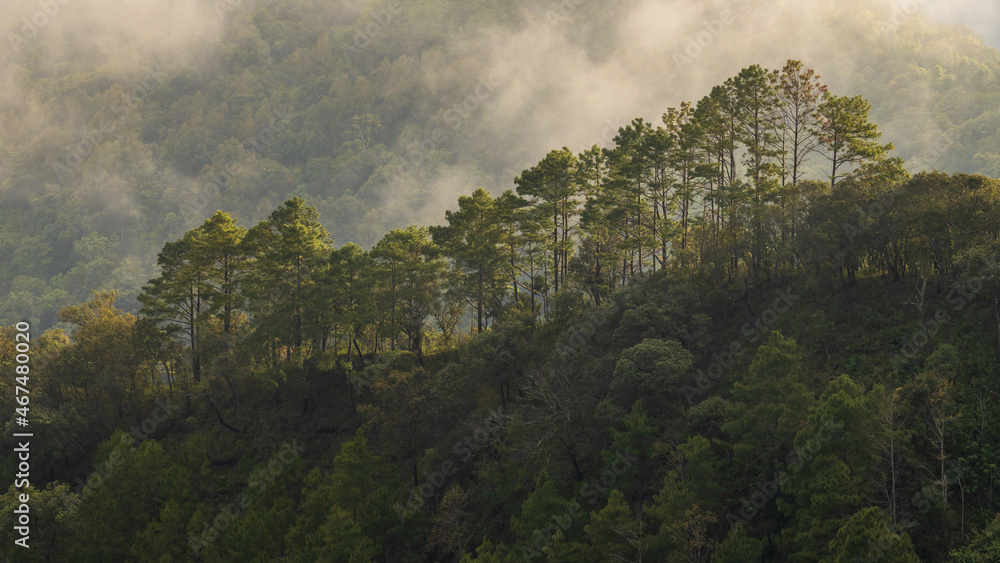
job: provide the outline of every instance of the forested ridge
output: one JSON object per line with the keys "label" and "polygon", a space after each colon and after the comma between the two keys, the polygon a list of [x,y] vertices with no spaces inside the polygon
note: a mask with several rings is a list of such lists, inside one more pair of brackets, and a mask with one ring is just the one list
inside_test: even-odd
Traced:
{"label": "forested ridge", "polygon": [[[32,550],[12,548],[17,489],[10,488],[0,504],[3,553],[18,561],[772,561],[993,561],[1000,550],[1000,500],[994,497],[1000,423],[995,384],[1000,364],[1000,182],[981,175],[924,172],[911,175],[869,118],[870,106],[861,96],[837,95],[799,61],[775,70],[750,65],[694,103],[667,109],[656,124],[637,118],[618,130],[610,148],[554,149],[495,197],[481,189],[460,198],[441,225],[391,230],[367,251],[354,243],[336,247],[316,208],[293,196],[255,224],[221,211],[161,248],[157,275],[141,287],[138,316],[116,309],[114,291],[100,291],[59,313],[65,327],[32,335]],[[13,372],[16,349],[11,328],[0,341],[0,371]],[[4,412],[15,412],[13,382],[2,380]],[[15,455],[3,454],[5,471],[13,473]]]}
{"label": "forested ridge", "polygon": [[[658,123],[662,100],[691,99],[738,68],[764,59],[777,68],[788,57],[804,60],[840,91],[863,95],[873,104],[872,120],[884,129],[911,171],[934,169],[1000,176],[1000,117],[998,113],[1000,54],[963,28],[939,24],[887,2],[853,1],[799,5],[787,2],[701,2],[694,8],[674,4],[657,22],[690,21],[689,27],[631,35],[622,26],[644,2],[573,2],[569,12],[557,2],[434,0],[317,2],[312,0],[176,3],[162,13],[137,4],[119,12],[131,25],[117,26],[99,10],[68,1],[48,25],[26,39],[21,19],[38,10],[35,0],[11,0],[11,19],[0,58],[0,113],[0,322],[12,324],[24,317],[45,328],[58,324],[61,308],[88,300],[91,289],[118,289],[121,308],[135,314],[142,285],[157,272],[156,257],[161,248],[221,208],[250,226],[289,198],[299,196],[320,212],[323,225],[340,245],[352,241],[368,251],[388,231],[415,223],[437,223],[444,208],[470,187],[481,187],[497,197],[542,151],[573,142],[539,143],[577,123],[591,140],[610,122],[606,144],[632,114],[611,103],[595,105],[550,81],[568,78],[534,64],[551,59],[581,74],[588,63],[599,69],[619,65],[630,71],[617,77],[657,98],[644,117]],[[687,41],[718,20],[724,8],[740,15],[723,36],[694,51]],[[581,92],[612,80],[595,71],[575,89]],[[514,47],[530,43],[542,56],[524,57]],[[187,23],[175,17],[193,3],[200,6]],[[664,50],[645,52],[638,48],[653,40]],[[148,31],[149,21],[160,21],[168,31]],[[780,21],[781,34],[759,33]],[[763,51],[762,57],[743,62],[741,57]],[[702,52],[679,69],[677,61]],[[538,90],[523,90],[529,76]]]}

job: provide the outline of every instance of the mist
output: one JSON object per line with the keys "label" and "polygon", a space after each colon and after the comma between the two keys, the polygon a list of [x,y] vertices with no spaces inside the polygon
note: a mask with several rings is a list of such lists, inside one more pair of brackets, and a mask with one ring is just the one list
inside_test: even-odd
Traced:
{"label": "mist", "polygon": [[[994,47],[1000,47],[1000,3],[980,0],[924,0],[920,5],[930,17],[942,22],[949,23],[963,24],[983,36],[985,42]],[[895,0],[903,7],[915,0]]]}
{"label": "mist", "polygon": [[[911,24],[932,25],[932,18],[978,22],[980,30],[996,20],[998,9],[970,1],[913,3],[888,0],[801,3],[784,0],[637,0],[610,5],[591,0],[549,1],[524,9],[510,22],[453,36],[442,49],[413,54],[426,89],[433,92],[448,88],[462,93],[457,99],[440,99],[441,137],[402,135],[385,142],[404,164],[404,173],[372,175],[379,202],[352,238],[371,244],[377,233],[412,223],[439,224],[458,198],[480,187],[496,193],[513,187],[513,178],[553,149],[565,146],[577,152],[594,145],[611,146],[618,129],[639,116],[658,125],[664,111],[685,101],[696,102],[716,86],[753,63],[777,70],[789,59],[801,60],[838,94],[864,94],[876,85],[866,81],[858,64],[862,53],[890,43]],[[65,0],[51,16],[38,1],[14,0],[0,16],[7,44],[0,57],[3,82],[0,97],[4,111],[17,117],[18,125],[0,139],[0,150],[47,145],[71,146],[80,141],[80,128],[92,130],[108,119],[121,119],[122,130],[141,128],[139,115],[114,115],[110,108],[152,72],[192,68],[211,68],[216,45],[235,21],[254,17],[256,5],[278,8],[282,3],[229,2],[189,0]],[[99,183],[116,196],[110,213],[134,219],[138,213],[132,186],[112,164],[109,153],[130,149],[149,169],[158,156],[148,153],[134,136],[120,135],[103,140],[74,172],[88,176],[79,189]],[[904,125],[876,106],[872,116],[896,147],[918,165],[934,164],[941,135],[932,128],[916,132],[930,104],[908,109],[911,119]],[[39,92],[25,92],[24,56],[30,52],[37,73],[93,76],[87,106],[71,106]],[[324,7],[324,24],[363,27],[376,14],[361,0]],[[190,175],[159,161],[159,179],[182,207],[199,195]],[[64,156],[34,153],[40,182],[54,186],[51,164]],[[412,16],[432,14],[414,24],[432,29],[437,25],[430,7],[416,1],[400,5]],[[9,160],[0,165],[0,185],[11,188]],[[442,62],[442,52],[462,63],[448,66]],[[209,216],[217,202],[211,201],[200,212]],[[922,100],[919,85],[911,100]]]}

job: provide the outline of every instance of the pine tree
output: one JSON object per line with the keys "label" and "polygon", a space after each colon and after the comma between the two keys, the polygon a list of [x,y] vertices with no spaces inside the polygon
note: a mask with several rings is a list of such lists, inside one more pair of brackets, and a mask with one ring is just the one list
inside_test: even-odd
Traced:
{"label": "pine tree", "polygon": [[831,188],[846,174],[845,167],[863,162],[879,160],[895,147],[890,143],[882,145],[876,142],[882,136],[876,125],[867,120],[872,106],[860,96],[851,97],[834,95],[827,92],[818,109],[820,117],[820,140],[827,149],[825,155],[831,165],[829,177]]}
{"label": "pine tree", "polygon": [[504,232],[496,222],[497,211],[494,200],[485,190],[479,189],[470,196],[459,197],[459,210],[446,212],[447,226],[432,227],[430,231],[434,241],[454,263],[454,286],[476,314],[476,324],[478,332],[482,332],[487,325],[490,311],[503,297],[506,292],[508,263],[504,247]]}
{"label": "pine tree", "polygon": [[244,240],[245,251],[252,259],[245,289],[259,342],[272,347],[272,358],[276,357],[278,345],[284,346],[287,361],[291,361],[293,353],[300,359],[302,351],[304,307],[308,290],[316,281],[318,268],[327,260],[332,242],[325,228],[320,224],[318,212],[299,197],[293,197],[273,212],[269,217],[249,230]]}

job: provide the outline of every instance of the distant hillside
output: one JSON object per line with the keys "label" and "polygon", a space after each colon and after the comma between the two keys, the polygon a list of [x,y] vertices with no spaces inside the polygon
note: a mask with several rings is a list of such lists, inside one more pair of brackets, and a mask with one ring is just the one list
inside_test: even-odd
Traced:
{"label": "distant hillside", "polygon": [[[0,54],[4,84],[0,110],[0,324],[27,315],[47,327],[60,307],[85,299],[92,288],[113,287],[125,291],[121,306],[134,309],[137,288],[154,274],[155,251],[220,208],[256,222],[289,196],[300,195],[317,208],[337,245],[352,241],[369,248],[389,229],[415,223],[436,223],[458,196],[480,186],[494,193],[510,188],[513,177],[567,139],[581,146],[607,143],[634,114],[653,118],[754,61],[776,68],[787,58],[800,58],[839,91],[865,95],[874,106],[873,118],[911,168],[1000,175],[1000,55],[962,27],[939,25],[875,2],[838,3],[836,8],[806,8],[779,1],[691,3],[669,1],[574,4],[574,10],[518,0],[484,1],[435,0],[326,2],[291,0],[278,2],[137,4],[113,13],[71,2],[32,35],[21,19],[39,10],[35,2],[16,1],[2,21],[11,47]],[[679,66],[677,54],[697,55]]]}

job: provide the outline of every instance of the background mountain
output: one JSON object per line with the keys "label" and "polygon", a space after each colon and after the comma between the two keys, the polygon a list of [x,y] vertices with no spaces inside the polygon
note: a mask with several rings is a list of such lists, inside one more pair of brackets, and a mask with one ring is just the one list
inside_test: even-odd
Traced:
{"label": "background mountain", "polygon": [[155,273],[155,252],[219,208],[255,222],[292,194],[318,207],[322,221],[339,245],[351,240],[368,249],[388,230],[413,223],[438,224],[457,196],[481,187],[495,194],[512,186],[512,179],[556,145],[581,150],[595,143],[605,147],[632,116],[658,117],[666,108],[694,98],[751,63],[778,69],[788,57],[800,59],[836,91],[863,94],[874,106],[872,117],[912,170],[937,169],[1000,176],[1000,54],[962,25],[935,23],[917,3],[742,1],[689,2],[653,0],[614,3],[426,0],[321,2],[302,0],[274,2],[72,2],[49,17],[34,1],[9,2],[0,22],[6,41],[1,60],[0,141],[0,321],[12,322],[25,315],[48,327],[61,307],[87,298],[91,289],[110,286],[124,291],[120,305],[134,310],[138,288]]}

